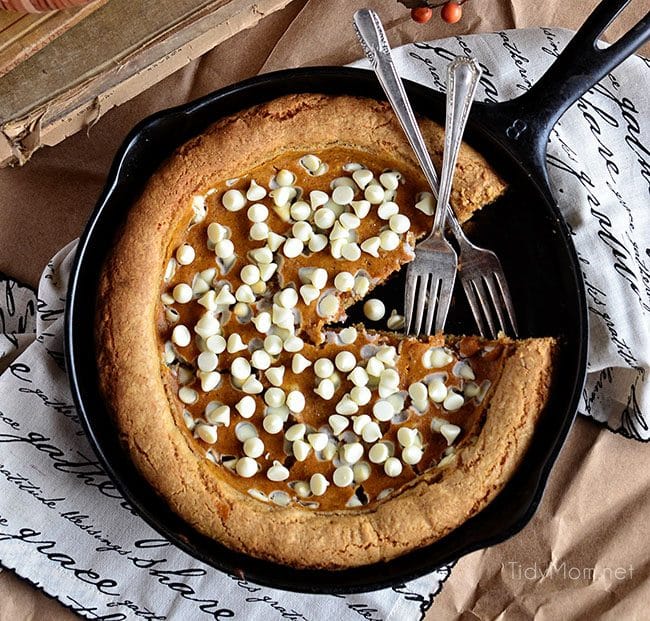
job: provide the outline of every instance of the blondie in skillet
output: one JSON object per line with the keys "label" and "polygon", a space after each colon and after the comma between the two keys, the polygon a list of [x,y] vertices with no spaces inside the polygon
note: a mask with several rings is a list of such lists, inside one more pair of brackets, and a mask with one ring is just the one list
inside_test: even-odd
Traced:
{"label": "blondie in skillet", "polygon": [[[413,339],[390,331],[376,332],[361,325],[341,327],[348,308],[412,259],[416,240],[429,232],[434,203],[396,119],[386,104],[368,99],[307,94],[284,97],[223,119],[180,148],[153,176],[132,209],[101,274],[97,321],[98,364],[103,393],[135,466],[178,514],[201,532],[240,552],[298,567],[337,569],[387,560],[437,540],[482,509],[499,492],[522,460],[549,392],[556,344],[552,338],[488,341],[474,336]],[[461,222],[505,191],[505,185],[477,152],[462,146],[451,202]],[[434,159],[440,160],[443,142],[442,129],[426,119],[420,123]]]}

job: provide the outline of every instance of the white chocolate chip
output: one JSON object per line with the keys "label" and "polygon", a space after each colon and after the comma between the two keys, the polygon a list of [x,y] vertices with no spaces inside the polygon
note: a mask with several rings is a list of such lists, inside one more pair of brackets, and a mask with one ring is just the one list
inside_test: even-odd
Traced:
{"label": "white chocolate chip", "polygon": [[249,457],[245,456],[237,460],[236,464],[235,469],[238,475],[244,478],[250,478],[254,476],[257,472],[258,466],[257,462],[253,459]]}
{"label": "white chocolate chip", "polygon": [[298,423],[289,427],[285,433],[285,438],[290,442],[294,442],[304,437],[306,430],[306,425],[302,423]]}
{"label": "white chocolate chip", "polygon": [[[346,415],[350,415],[354,414],[358,411],[359,407],[349,396],[348,394],[345,394],[341,400],[336,404],[335,411],[339,414]],[[322,380],[325,381],[330,381],[328,380]]]}
{"label": "white chocolate chip", "polygon": [[269,215],[269,211],[267,207],[260,203],[255,203],[248,208],[247,212],[247,216],[250,221],[254,223],[258,223],[263,222],[267,220]]}
{"label": "white chocolate chip", "polygon": [[180,347],[185,347],[189,345],[191,341],[191,334],[187,327],[183,325],[176,325],[173,330],[171,338],[172,342]]}
{"label": "white chocolate chip", "polygon": [[401,474],[403,469],[402,464],[398,458],[393,457],[389,457],[384,464],[384,471],[388,477],[396,477]]}
{"label": "white chocolate chip", "polygon": [[399,427],[397,434],[397,438],[400,445],[404,447],[408,447],[416,444],[418,437],[418,433],[416,429],[405,427]]}
{"label": "white chocolate chip", "polygon": [[239,287],[235,293],[235,297],[237,301],[242,302],[246,304],[251,304],[255,302],[255,296],[250,286],[251,285],[244,284]]}
{"label": "white chocolate chip", "polygon": [[348,229],[355,229],[359,227],[361,222],[359,218],[355,215],[349,212],[345,212],[340,215],[339,220],[344,227]]}
{"label": "white chocolate chip", "polygon": [[409,386],[408,391],[409,395],[413,401],[419,403],[426,402],[428,395],[427,387],[424,383],[420,382],[415,382]]}
{"label": "white chocolate chip", "polygon": [[373,406],[373,414],[376,419],[382,422],[391,420],[395,413],[393,408],[391,404],[387,401],[382,399],[375,402]]}
{"label": "white chocolate chip", "polygon": [[374,236],[369,238],[362,242],[360,246],[363,251],[375,257],[379,257],[378,251],[381,244],[379,236]]}
{"label": "white chocolate chip", "polygon": [[397,204],[391,201],[387,201],[380,205],[378,209],[378,216],[384,220],[388,220],[399,212],[399,208]]}
{"label": "white chocolate chip", "polygon": [[298,353],[293,356],[292,361],[292,369],[293,373],[298,374],[302,373],[305,369],[309,367],[312,363],[300,353]]}
{"label": "white chocolate chip", "polygon": [[246,194],[246,198],[251,201],[257,201],[261,200],[265,197],[267,193],[265,188],[257,184],[255,180],[251,180],[251,182]]}
{"label": "white chocolate chip", "polygon": [[334,280],[334,285],[336,289],[342,292],[348,292],[352,290],[354,286],[354,277],[351,273],[346,271],[342,271],[337,274]]}
{"label": "white chocolate chip", "polygon": [[464,394],[465,398],[470,399],[474,398],[474,397],[478,396],[481,390],[478,384],[474,382],[470,382],[464,385]]}
{"label": "white chocolate chip", "polygon": [[267,240],[267,244],[271,250],[271,251],[276,252],[279,248],[285,241],[285,237],[274,232],[270,230]]}
{"label": "white chocolate chip", "polygon": [[394,367],[396,363],[397,359],[397,352],[394,346],[385,345],[380,347],[376,353],[376,358],[382,362],[385,366]]}
{"label": "white chocolate chip", "polygon": [[332,200],[339,205],[344,206],[349,204],[354,198],[354,189],[346,185],[341,185],[333,189],[332,196]]}
{"label": "white chocolate chip", "polygon": [[471,381],[476,379],[473,371],[470,365],[467,361],[461,361],[456,364],[453,369],[453,374],[466,380]]}
{"label": "white chocolate chip", "polygon": [[260,279],[264,282],[269,281],[277,269],[277,263],[270,263],[268,264],[263,264],[259,266],[260,272]]}
{"label": "white chocolate chip", "polygon": [[334,370],[334,364],[327,358],[320,358],[315,361],[314,367],[314,371],[317,377],[322,378],[329,378],[333,374]]}
{"label": "white chocolate chip", "polygon": [[361,256],[361,251],[357,243],[351,242],[349,243],[345,243],[341,248],[341,256],[345,259],[349,261],[357,261]]}
{"label": "white chocolate chip", "polygon": [[216,401],[212,401],[205,407],[205,416],[209,423],[216,425],[223,425],[227,427],[230,425],[230,407],[222,404]]}
{"label": "white chocolate chip", "polygon": [[391,251],[397,249],[400,243],[399,237],[394,231],[390,230],[385,230],[380,233],[380,246],[382,250]]}
{"label": "white chocolate chip", "polygon": [[241,357],[237,357],[232,361],[230,369],[231,374],[234,378],[242,381],[246,379],[250,376],[251,372],[251,366],[249,362],[246,358]]}
{"label": "white chocolate chip", "polygon": [[366,370],[369,376],[375,377],[379,378],[384,370],[385,366],[379,359],[374,356],[370,357],[366,364]]}
{"label": "white chocolate chip", "polygon": [[355,279],[355,283],[354,290],[355,294],[360,297],[364,297],[368,292],[370,288],[370,282],[368,278],[364,276],[357,276]]}
{"label": "white chocolate chip", "polygon": [[299,497],[304,498],[308,497],[311,493],[309,485],[306,481],[297,481],[293,487],[294,490]]}
{"label": "white chocolate chip", "polygon": [[297,461],[301,462],[306,460],[308,456],[311,451],[311,447],[308,443],[301,439],[293,442],[292,447],[292,451]]}
{"label": "white chocolate chip", "polygon": [[330,441],[322,452],[322,458],[326,461],[332,461],[337,454],[338,448],[336,444],[332,441]]}
{"label": "white chocolate chip", "polygon": [[308,171],[313,173],[317,171],[321,164],[321,160],[316,156],[312,154],[308,154],[303,156],[300,160],[300,164]]}
{"label": "white chocolate chip", "polygon": [[265,350],[269,355],[273,356],[277,356],[282,351],[283,345],[282,340],[279,336],[275,335],[268,335],[264,340],[263,345]]}
{"label": "white chocolate chip", "polygon": [[189,302],[192,298],[193,293],[191,288],[188,284],[184,283],[180,283],[175,286],[172,292],[173,297],[176,302],[183,304]]}
{"label": "white chocolate chip", "polygon": [[308,434],[307,438],[309,443],[316,452],[320,452],[327,446],[328,440],[328,434],[320,432],[318,433],[314,433]]}
{"label": "white chocolate chip", "polygon": [[304,243],[300,239],[294,238],[288,238],[285,242],[283,248],[283,254],[288,258],[295,258],[299,256],[302,252],[304,248]]}
{"label": "white chocolate chip", "polygon": [[215,244],[227,238],[228,232],[227,228],[218,223],[212,222],[214,223],[210,223],[207,229],[207,233],[209,241]]}
{"label": "white chocolate chip", "polygon": [[381,442],[373,445],[370,449],[368,455],[369,458],[372,463],[381,464],[385,462],[390,456],[389,450],[386,444]]}
{"label": "white chocolate chip", "polygon": [[309,483],[311,491],[314,496],[322,496],[327,490],[329,483],[323,474],[319,473],[316,473],[311,476]]}
{"label": "white chocolate chip", "polygon": [[373,174],[370,170],[364,169],[353,171],[352,178],[356,182],[360,189],[365,189],[367,185],[371,182],[373,178]]}
{"label": "white chocolate chip", "polygon": [[267,389],[264,395],[264,400],[267,405],[271,407],[279,407],[285,404],[286,397],[285,392],[280,388],[276,387],[272,387]]}
{"label": "white chocolate chip", "polygon": [[275,179],[276,183],[280,186],[291,186],[295,181],[295,175],[290,171],[286,169],[282,169],[276,174]]}
{"label": "white chocolate chip", "polygon": [[244,344],[239,334],[233,333],[228,337],[227,344],[227,349],[228,353],[236,353],[243,350],[247,348],[246,344]]}
{"label": "white chocolate chip", "polygon": [[300,221],[294,224],[292,228],[292,233],[293,237],[299,240],[304,243],[309,241],[314,234],[313,230],[311,226],[308,222]]}
{"label": "white chocolate chip", "polygon": [[182,386],[178,392],[178,396],[180,400],[184,403],[188,405],[192,405],[198,401],[199,396],[197,391],[193,389],[186,386]]}
{"label": "white chocolate chip", "polygon": [[247,439],[259,436],[256,427],[252,423],[248,422],[239,422],[235,427],[235,437],[243,444]]}
{"label": "white chocolate chip", "polygon": [[404,448],[401,454],[402,461],[406,464],[410,465],[414,465],[420,462],[423,455],[422,448],[412,445]]}
{"label": "white chocolate chip", "polygon": [[268,239],[270,232],[270,230],[267,224],[263,222],[256,222],[251,227],[249,233],[251,239],[257,241],[263,241]]}
{"label": "white chocolate chip", "polygon": [[336,215],[333,210],[332,210],[327,207],[322,207],[317,210],[314,214],[314,223],[321,229],[325,230],[331,228],[334,224],[336,220]]}
{"label": "white chocolate chip", "polygon": [[263,441],[258,437],[253,437],[246,440],[243,445],[243,451],[245,455],[251,458],[257,458],[261,456],[264,452],[265,448]]}
{"label": "white chocolate chip", "polygon": [[375,298],[371,298],[366,301],[363,306],[364,315],[371,321],[378,321],[382,319],[385,314],[385,307],[384,303],[380,300]]}
{"label": "white chocolate chip", "polygon": [[[221,288],[215,299],[216,305],[222,305],[229,306],[236,303],[237,300],[230,290],[230,286],[228,284],[224,284]],[[253,265],[249,267],[254,267]]]}
{"label": "white chocolate chip", "polygon": [[368,384],[369,378],[366,370],[362,367],[356,366],[352,371],[346,378],[353,383],[357,387],[364,387]]}
{"label": "white chocolate chip", "polygon": [[272,190],[269,194],[273,200],[275,207],[282,208],[288,205],[289,201],[290,201],[296,196],[297,192],[293,187],[289,186],[281,186],[276,189]]}
{"label": "white chocolate chip", "polygon": [[368,463],[364,462],[359,462],[354,464],[353,468],[354,478],[354,482],[358,484],[362,483],[367,480],[368,480],[371,474],[371,468]]}
{"label": "white chocolate chip", "polygon": [[349,425],[349,419],[341,415],[335,414],[329,416],[328,421],[334,435],[337,436],[341,434]]}
{"label": "white chocolate chip", "polygon": [[198,321],[194,328],[195,333],[196,333],[204,339],[206,339],[213,335],[217,334],[221,330],[219,321],[212,315],[206,312]]}
{"label": "white chocolate chip", "polygon": [[260,349],[253,352],[251,356],[251,366],[257,369],[261,370],[265,370],[269,368],[272,362],[271,358],[267,352],[263,349]]}
{"label": "white chocolate chip", "polygon": [[436,403],[442,403],[446,399],[448,392],[447,388],[442,380],[438,378],[434,378],[429,384],[428,389],[429,398]]}
{"label": "white chocolate chip", "polygon": [[228,239],[224,239],[216,243],[214,250],[217,257],[223,259],[230,259],[234,254],[234,245],[232,241]]}
{"label": "white chocolate chip", "polygon": [[319,190],[315,190],[310,192],[309,196],[310,202],[312,209],[316,209],[321,206],[326,204],[329,200],[329,194]]}
{"label": "white chocolate chip", "polygon": [[222,203],[225,208],[229,211],[234,212],[241,210],[246,204],[246,199],[241,191],[234,189],[230,189],[223,194],[222,199]]}
{"label": "white chocolate chip", "polygon": [[374,205],[379,205],[384,201],[385,193],[384,189],[378,184],[374,183],[367,186],[364,193],[364,198]]}
{"label": "white chocolate chip", "polygon": [[340,308],[340,304],[338,299],[334,294],[330,294],[323,297],[318,305],[318,314],[322,317],[335,317],[339,312]]}
{"label": "white chocolate chip", "polygon": [[356,364],[356,360],[355,355],[348,351],[342,351],[337,354],[335,358],[335,362],[336,368],[343,372],[349,372],[354,368]]}
{"label": "white chocolate chip", "polygon": [[353,483],[354,477],[353,470],[348,466],[341,466],[336,468],[332,476],[334,484],[338,487],[347,487]]}
{"label": "white chocolate chip", "polygon": [[342,250],[343,246],[347,243],[345,239],[338,239],[330,242],[330,253],[332,257],[338,260],[342,258]]}
{"label": "white chocolate chip", "polygon": [[353,327],[348,327],[340,331],[339,336],[342,343],[347,345],[352,344],[356,341],[357,335],[357,330]]}
{"label": "white chocolate chip", "polygon": [[212,311],[217,310],[218,304],[216,300],[217,296],[216,292],[213,290],[209,290],[203,295],[198,299],[198,304],[204,306],[207,310]]}
{"label": "white chocolate chip", "polygon": [[272,367],[265,371],[265,376],[273,386],[279,387],[282,385],[285,371],[285,366],[279,366],[277,367]]}
{"label": "white chocolate chip", "polygon": [[410,221],[408,217],[402,214],[396,213],[390,217],[389,222],[389,226],[391,230],[398,234],[402,234],[407,232],[410,228]]}
{"label": "white chocolate chip", "polygon": [[276,434],[280,432],[283,428],[284,424],[282,417],[277,414],[268,414],[263,420],[263,427],[266,432],[270,434]]}
{"label": "white chocolate chip", "polygon": [[462,395],[454,391],[450,390],[447,396],[443,402],[443,406],[446,410],[451,411],[455,411],[461,408],[464,404],[464,399]]}
{"label": "white chocolate chip", "polygon": [[218,364],[218,359],[217,355],[212,352],[207,351],[199,354],[197,361],[197,365],[200,370],[204,372],[209,372],[215,370]]}
{"label": "white chocolate chip", "polygon": [[281,328],[292,329],[294,325],[294,316],[292,311],[277,304],[273,304],[272,311],[272,323]]}
{"label": "white chocolate chip", "polygon": [[286,398],[286,404],[292,413],[299,413],[303,411],[305,407],[306,403],[304,395],[300,391],[294,390],[289,392]]}
{"label": "white chocolate chip", "polygon": [[454,357],[442,347],[435,347],[426,350],[422,357],[422,363],[425,368],[442,368],[450,364],[454,359]]}
{"label": "white chocolate chip", "polygon": [[328,239],[332,241],[341,240],[348,241],[350,233],[349,229],[344,226],[338,221],[334,225]]}
{"label": "white chocolate chip", "polygon": [[245,393],[250,394],[260,394],[263,390],[263,386],[259,380],[252,375],[243,382],[242,389]]}
{"label": "white chocolate chip", "polygon": [[310,205],[303,201],[297,201],[290,207],[290,213],[293,220],[297,222],[300,221],[306,221],[310,216],[312,211]]}
{"label": "white chocolate chip", "polygon": [[326,378],[321,380],[318,385],[314,392],[322,398],[326,400],[330,400],[333,396],[335,392],[335,387],[333,383],[330,379]]}
{"label": "white chocolate chip", "polygon": [[300,294],[304,301],[306,305],[310,304],[320,296],[320,292],[317,288],[312,285],[302,285],[300,288]]}
{"label": "white chocolate chip", "polygon": [[388,329],[393,330],[399,330],[405,327],[405,316],[397,314],[397,313],[394,309],[387,321],[387,325]]}
{"label": "white chocolate chip", "polygon": [[255,412],[256,407],[256,403],[254,398],[249,395],[242,398],[235,406],[235,408],[243,418],[251,418]]}
{"label": "white chocolate chip", "polygon": [[367,405],[370,401],[372,397],[371,392],[366,386],[354,386],[350,392],[350,396],[352,400],[360,406]]}
{"label": "white chocolate chip", "polygon": [[420,195],[420,199],[415,205],[416,208],[424,213],[429,216],[433,215],[435,211],[435,200],[432,194],[428,192],[424,192]]}
{"label": "white chocolate chip", "polygon": [[447,442],[448,446],[452,445],[460,433],[462,429],[458,426],[453,424],[445,423],[440,426],[440,432],[445,438]]}
{"label": "white chocolate chip", "polygon": [[249,264],[243,267],[240,273],[240,277],[245,284],[252,285],[260,280],[260,274],[259,267],[255,265]]}
{"label": "white chocolate chip", "polygon": [[361,415],[353,417],[353,430],[357,435],[361,435],[365,426],[369,424],[371,420],[370,416],[366,414]]}
{"label": "white chocolate chip", "polygon": [[353,201],[350,204],[356,215],[359,219],[363,219],[368,215],[370,211],[371,205],[369,201],[364,199],[365,200]]}
{"label": "white chocolate chip", "polygon": [[249,252],[250,258],[258,264],[270,264],[273,260],[273,254],[271,250],[267,245],[263,247],[254,249]]}
{"label": "white chocolate chip", "polygon": [[304,342],[300,337],[296,336],[291,336],[285,340],[284,344],[284,348],[287,352],[294,353],[302,350],[304,346]]}
{"label": "white chocolate chip", "polygon": [[369,443],[374,443],[382,437],[382,433],[378,423],[374,422],[370,422],[363,428],[362,435],[363,440]]}
{"label": "white chocolate chip", "polygon": [[399,178],[397,173],[393,172],[385,172],[380,175],[379,180],[384,187],[389,190],[396,190],[399,186]]}
{"label": "white chocolate chip", "polygon": [[217,429],[214,425],[199,424],[196,428],[196,432],[200,439],[209,444],[214,444],[217,440]]}
{"label": "white chocolate chip", "polygon": [[322,234],[316,234],[311,237],[309,241],[308,246],[309,250],[314,253],[322,251],[328,244],[328,240],[326,236]]}
{"label": "white chocolate chip", "polygon": [[256,328],[258,332],[265,334],[270,330],[271,326],[271,316],[268,312],[264,311],[251,319]]}
{"label": "white chocolate chip", "polygon": [[352,465],[357,463],[362,457],[364,452],[364,448],[362,444],[358,442],[354,442],[344,445],[341,449],[341,457],[347,464]]}
{"label": "white chocolate chip", "polygon": [[272,466],[268,469],[267,474],[267,478],[272,481],[277,482],[287,480],[291,472],[278,461],[274,461]]}
{"label": "white chocolate chip", "polygon": [[185,243],[178,248],[176,252],[176,259],[180,265],[187,265],[191,264],[194,260],[196,255],[194,248],[189,244]]}
{"label": "white chocolate chip", "polygon": [[283,307],[289,309],[293,308],[297,305],[298,301],[298,294],[295,289],[289,287],[282,290],[278,295],[278,303]]}

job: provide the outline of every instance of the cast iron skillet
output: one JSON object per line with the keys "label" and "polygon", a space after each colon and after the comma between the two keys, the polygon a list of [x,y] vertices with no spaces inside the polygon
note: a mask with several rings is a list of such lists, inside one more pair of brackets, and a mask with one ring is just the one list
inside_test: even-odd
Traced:
{"label": "cast iron skillet", "polygon": [[[271,587],[314,593],[356,593],[402,583],[431,571],[474,550],[500,542],[520,530],[532,516],[540,500],[545,482],[573,421],[585,377],[587,338],[587,314],[580,268],[569,233],[550,193],[545,165],[545,147],[550,130],[567,107],[649,38],[650,13],[618,42],[606,49],[597,49],[595,43],[604,29],[626,4],[626,0],[607,0],[601,3],[541,80],[527,93],[518,99],[494,105],[475,105],[465,138],[485,155],[510,184],[508,195],[476,218],[471,231],[474,240],[497,251],[505,267],[523,336],[558,335],[563,343],[551,400],[541,419],[531,447],[518,471],[500,495],[484,510],[438,542],[391,561],[343,571],[299,570],[236,553],[197,533],[171,511],[133,467],[121,445],[98,389],[93,323],[97,276],[113,239],[148,177],[177,147],[221,117],[288,93],[310,92],[357,95],[384,99],[373,73],[359,69],[326,67],[281,71],[242,82],[185,105],[150,116],[133,130],[116,155],[105,189],[81,239],[69,286],[66,316],[66,358],[72,393],[86,432],[102,464],[137,512],[154,528],[186,552],[216,568]],[[414,108],[422,115],[444,122],[444,96],[414,83],[405,84]],[[475,327],[459,293],[447,332],[475,333]],[[380,291],[390,309],[403,297],[403,283],[398,276]]]}

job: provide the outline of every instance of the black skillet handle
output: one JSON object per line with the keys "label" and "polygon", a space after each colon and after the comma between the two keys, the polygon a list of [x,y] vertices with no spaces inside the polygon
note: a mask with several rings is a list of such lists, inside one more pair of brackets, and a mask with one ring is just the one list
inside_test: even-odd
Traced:
{"label": "black skillet handle", "polygon": [[515,99],[495,105],[477,104],[476,108],[477,116],[498,141],[504,143],[509,150],[517,152],[526,161],[541,172],[544,179],[548,181],[545,160],[547,141],[552,128],[565,111],[587,91],[650,39],[650,12],[616,42],[607,48],[601,49],[597,47],[598,38],[631,0],[602,0],[539,81],[526,93]]}

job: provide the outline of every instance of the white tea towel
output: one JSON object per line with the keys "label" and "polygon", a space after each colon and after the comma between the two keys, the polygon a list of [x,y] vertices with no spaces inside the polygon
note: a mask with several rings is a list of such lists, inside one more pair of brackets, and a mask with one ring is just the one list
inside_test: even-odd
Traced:
{"label": "white tea towel", "polygon": [[[123,619],[346,619],[421,619],[451,571],[449,566],[414,581],[370,594],[342,596],[314,596],[283,592],[251,584],[208,567],[175,548],[133,514],[95,458],[81,428],[70,395],[61,352],[66,286],[75,247],[72,243],[57,254],[44,273],[37,294],[0,275],[0,549],[0,562],[88,618]],[[629,437],[649,440],[648,419],[650,356],[650,154],[644,145],[650,144],[647,89],[650,73],[648,62],[637,57],[630,59],[568,111],[554,131],[549,144],[550,174],[555,196],[572,229],[583,267],[591,316],[589,375],[581,410]],[[511,98],[536,81],[571,36],[566,30],[533,29],[462,37],[402,47],[394,52],[401,75],[432,87],[441,86],[450,53],[475,55],[482,63],[485,75],[477,97],[498,100]]]}

